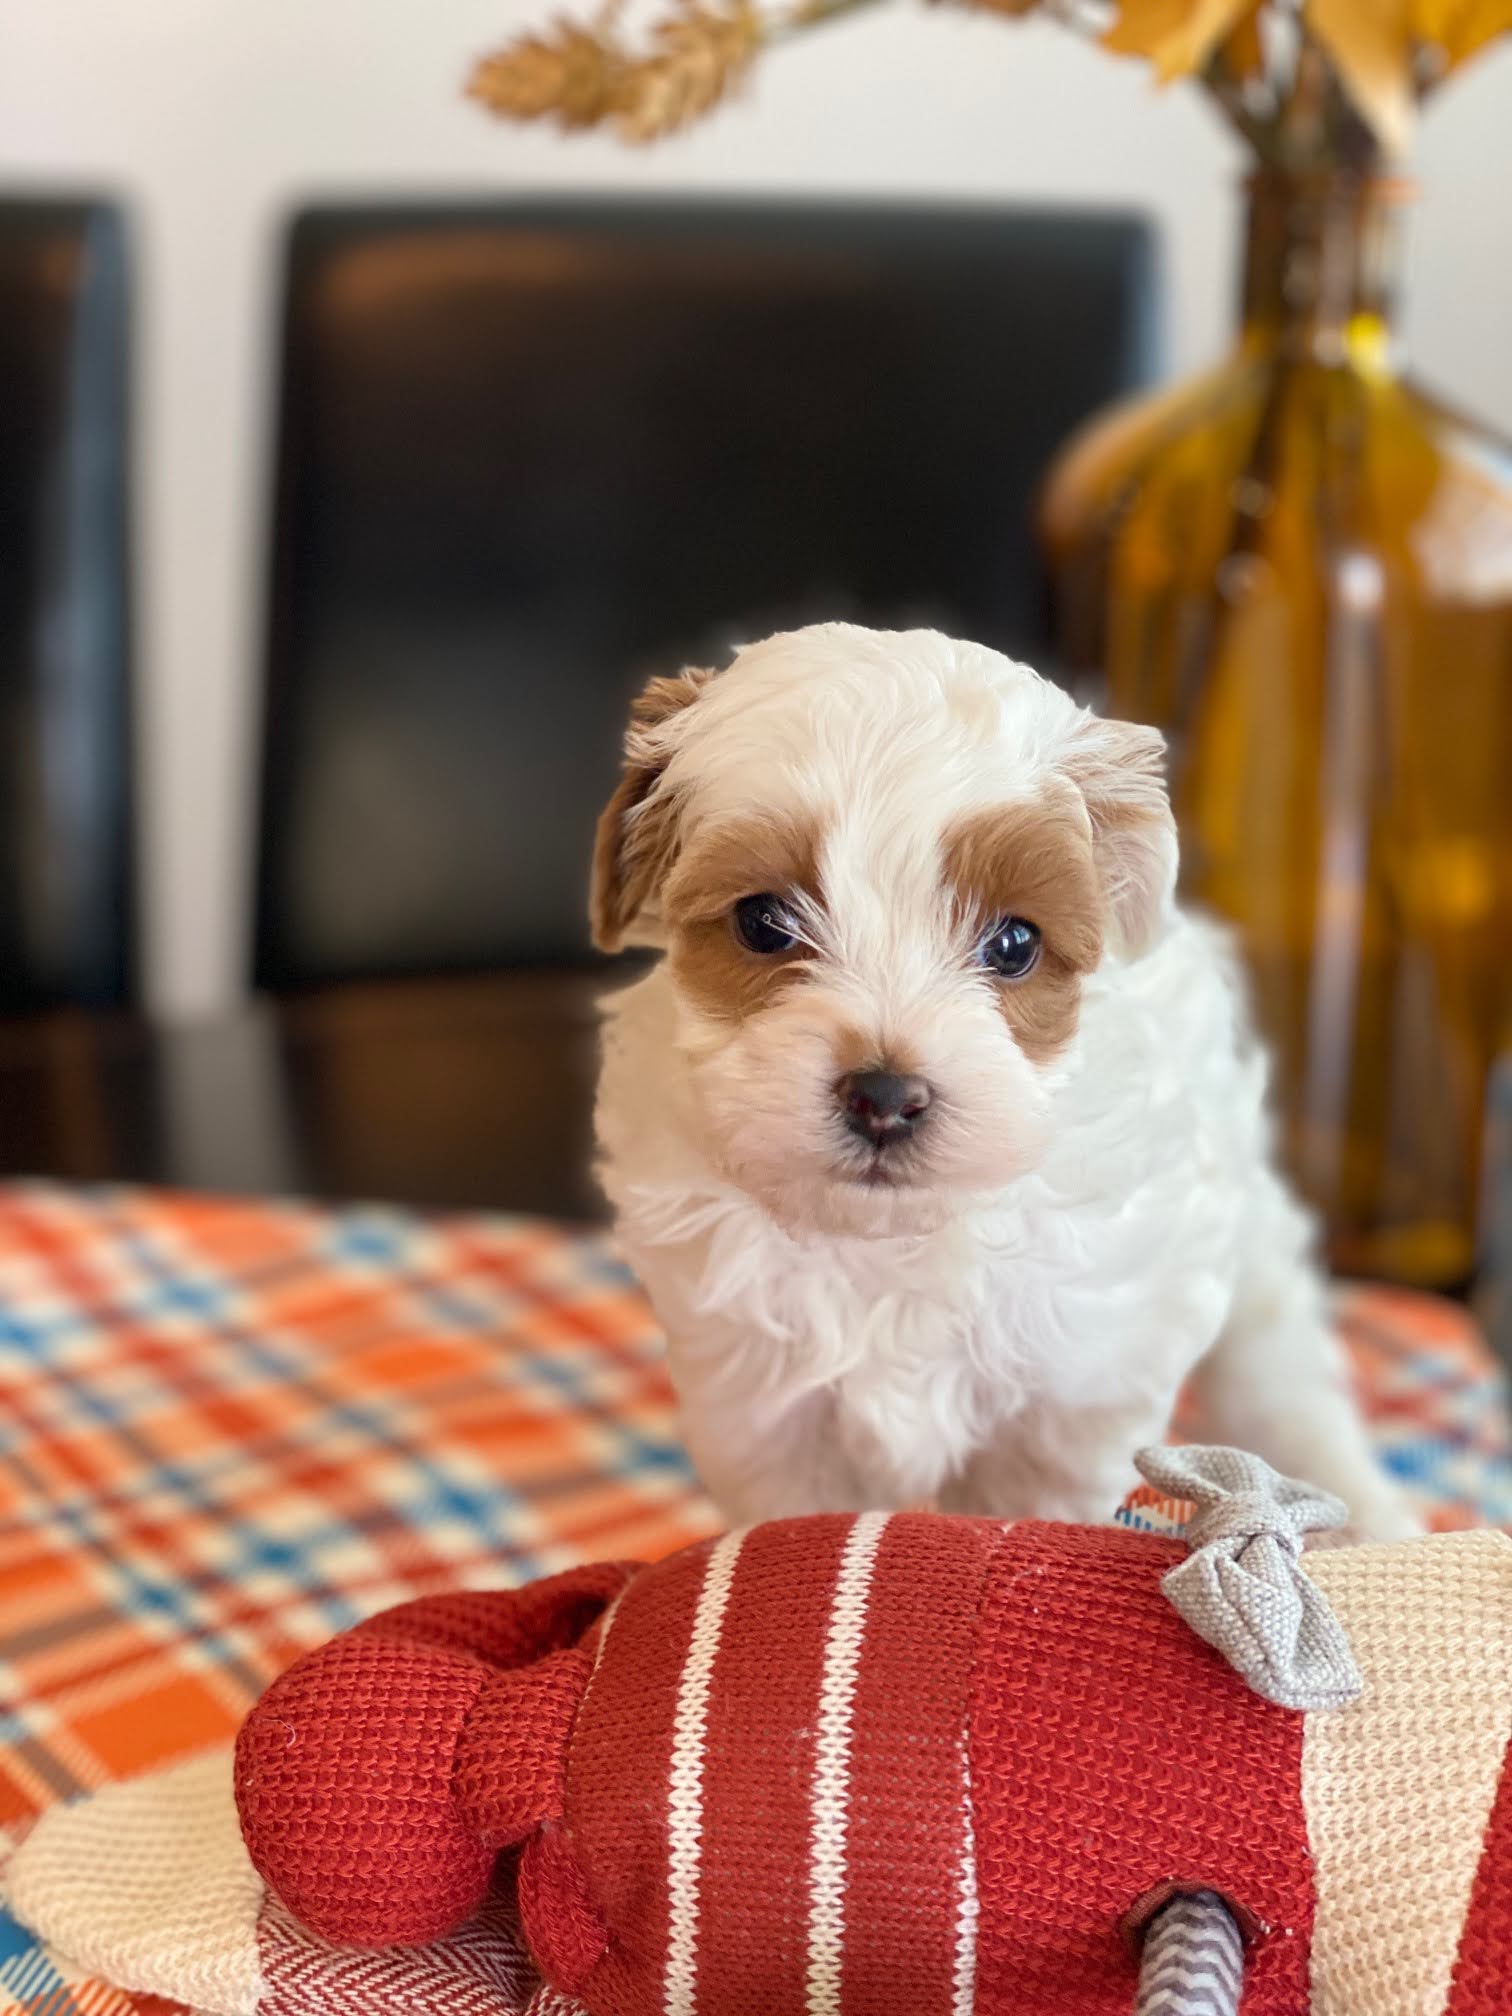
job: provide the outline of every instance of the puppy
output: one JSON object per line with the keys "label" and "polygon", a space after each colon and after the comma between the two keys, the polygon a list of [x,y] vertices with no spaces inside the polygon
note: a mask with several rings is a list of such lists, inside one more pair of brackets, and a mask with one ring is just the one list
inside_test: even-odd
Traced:
{"label": "puppy", "polygon": [[990,1516],[1105,1520],[1135,1481],[1133,1451],[1165,1435],[1179,1388],[1192,1380],[1208,1430],[1344,1497],[1358,1526],[1385,1539],[1417,1528],[1372,1455],[1343,1383],[1304,1216],[1273,1167],[1263,1106],[1265,1073],[1224,936],[1174,904],[1177,846],[1155,731],[1093,717],[1024,665],[929,631],[884,634],[836,623],[780,635],[740,651],[727,671],[653,680],[633,708],[623,778],[599,825],[590,905],[597,943],[662,951],[650,973],[608,1001],[597,1119],[602,1173],[622,1244],[665,1326],[692,1459],[730,1521],[925,1502]]}

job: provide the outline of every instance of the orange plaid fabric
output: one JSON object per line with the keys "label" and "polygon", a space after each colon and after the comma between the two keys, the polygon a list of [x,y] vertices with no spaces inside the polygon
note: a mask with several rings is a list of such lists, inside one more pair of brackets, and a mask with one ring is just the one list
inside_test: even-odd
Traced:
{"label": "orange plaid fabric", "polygon": [[[654,1323],[604,1236],[522,1219],[451,1216],[26,1185],[0,1187],[0,1855],[44,1806],[230,1739],[251,1701],[293,1657],[361,1617],[417,1593],[519,1582],[593,1557],[660,1557],[717,1524],[685,1465]],[[1447,1304],[1355,1290],[1343,1318],[1385,1461],[1435,1504],[1437,1524],[1512,1523],[1512,1484],[1497,1377],[1469,1322]],[[67,1978],[0,1910],[0,2011],[6,2016],[141,2016],[165,2006]],[[1131,1504],[1131,1524],[1160,1515]]]}

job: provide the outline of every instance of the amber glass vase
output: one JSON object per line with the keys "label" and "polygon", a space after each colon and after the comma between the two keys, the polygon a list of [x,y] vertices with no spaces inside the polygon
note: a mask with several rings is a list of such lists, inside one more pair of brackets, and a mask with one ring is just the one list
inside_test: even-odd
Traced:
{"label": "amber glass vase", "polygon": [[1050,476],[1042,512],[1067,668],[1095,679],[1111,711],[1159,725],[1168,735],[1187,896],[1238,926],[1261,1024],[1274,1049],[1276,1100],[1292,1171],[1323,1217],[1337,1266],[1431,1286],[1460,1284],[1473,1273],[1487,1073],[1512,1024],[1512,458],[1504,445],[1401,374],[1393,324],[1404,186],[1372,174],[1262,170],[1250,184],[1241,332],[1216,371],[1108,415],[1073,441]]}

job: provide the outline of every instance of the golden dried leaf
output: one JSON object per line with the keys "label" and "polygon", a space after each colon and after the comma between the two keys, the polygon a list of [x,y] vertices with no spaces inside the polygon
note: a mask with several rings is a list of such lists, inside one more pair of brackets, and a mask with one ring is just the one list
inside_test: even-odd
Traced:
{"label": "golden dried leaf", "polygon": [[570,131],[593,126],[605,118],[612,109],[623,60],[617,48],[610,42],[564,19],[545,36],[527,35],[475,64],[466,92],[496,115],[520,121],[551,117]]}
{"label": "golden dried leaf", "polygon": [[985,11],[1015,18],[1021,18],[1039,10],[1044,0],[966,0],[966,4],[978,11]]}
{"label": "golden dried leaf", "polygon": [[1440,50],[1450,70],[1460,65],[1495,39],[1512,30],[1512,0],[1413,0],[1411,11],[1411,31],[1415,39]]}
{"label": "golden dried leaf", "polygon": [[683,0],[678,12],[658,23],[653,33],[654,55],[625,66],[615,87],[614,122],[622,139],[641,145],[679,131],[721,102],[742,79],[766,34],[766,23],[748,0],[728,0],[724,6],[707,6],[700,0]]}
{"label": "golden dried leaf", "polygon": [[1199,71],[1245,15],[1252,14],[1259,0],[1121,0],[1118,16],[1103,36],[1104,45],[1115,52],[1144,56],[1151,61],[1161,82]]}
{"label": "golden dried leaf", "polygon": [[1355,106],[1380,140],[1394,152],[1404,149],[1411,132],[1414,103],[1408,0],[1306,0],[1304,19],[1332,59]]}

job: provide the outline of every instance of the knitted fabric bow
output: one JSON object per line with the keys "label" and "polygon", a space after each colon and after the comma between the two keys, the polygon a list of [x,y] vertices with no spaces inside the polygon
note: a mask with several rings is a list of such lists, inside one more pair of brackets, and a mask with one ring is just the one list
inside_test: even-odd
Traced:
{"label": "knitted fabric bow", "polygon": [[1162,1578],[1162,1590],[1192,1629],[1216,1648],[1256,1692],[1282,1707],[1306,1710],[1344,1705],[1360,1695],[1364,1684],[1348,1642],[1325,1599],[1300,1565],[1304,1534],[1345,1524],[1348,1510],[1339,1499],[1278,1473],[1257,1456],[1226,1447],[1187,1446],[1143,1449],[1135,1459],[1142,1476],[1156,1488],[1197,1508],[1184,1533],[1192,1553]]}

